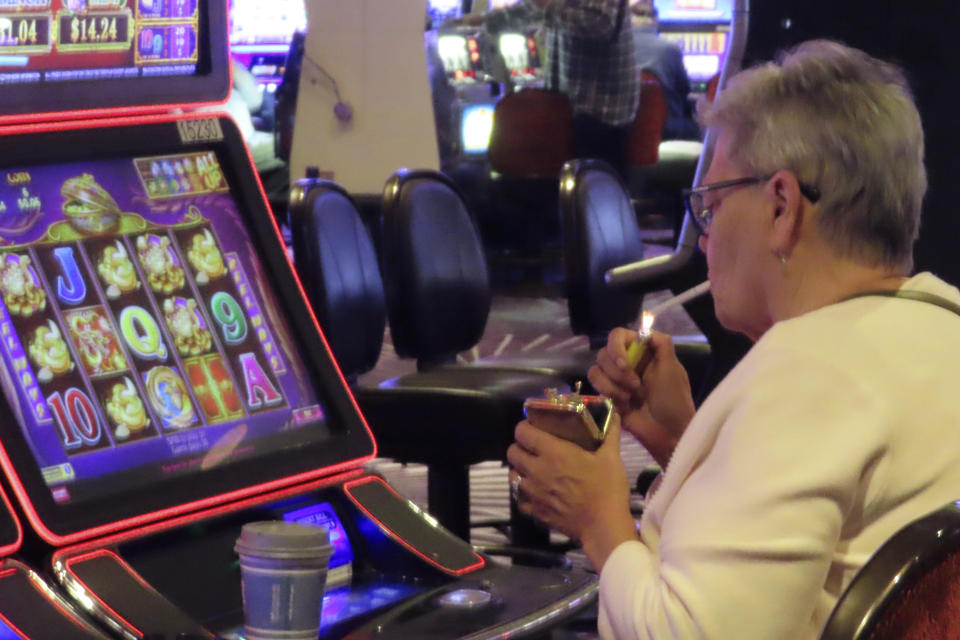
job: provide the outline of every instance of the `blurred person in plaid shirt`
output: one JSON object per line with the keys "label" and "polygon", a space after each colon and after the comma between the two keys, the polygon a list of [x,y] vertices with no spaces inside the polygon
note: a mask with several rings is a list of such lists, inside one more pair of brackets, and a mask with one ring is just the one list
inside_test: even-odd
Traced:
{"label": "blurred person in plaid shirt", "polygon": [[569,97],[574,111],[574,155],[579,158],[600,158],[607,161],[623,175],[625,171],[625,154],[628,129],[636,113],[640,90],[627,0],[525,0],[513,6],[489,12],[481,16],[471,15],[455,22],[462,24],[482,25],[491,33],[542,22],[544,29],[545,57],[545,73],[547,88],[564,93]]}

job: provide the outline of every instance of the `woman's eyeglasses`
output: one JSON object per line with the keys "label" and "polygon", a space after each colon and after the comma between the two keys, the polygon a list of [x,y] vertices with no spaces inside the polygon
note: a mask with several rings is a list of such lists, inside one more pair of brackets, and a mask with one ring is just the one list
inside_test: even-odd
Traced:
{"label": "woman's eyeglasses", "polygon": [[[705,206],[704,194],[721,189],[758,184],[768,181],[773,174],[764,176],[745,177],[696,187],[691,189],[683,189],[682,194],[686,208],[690,213],[693,221],[701,235],[706,236],[710,224],[713,218],[713,209],[716,205],[709,208]],[[799,189],[802,195],[812,203],[816,203],[821,195],[818,188],[799,182]]]}

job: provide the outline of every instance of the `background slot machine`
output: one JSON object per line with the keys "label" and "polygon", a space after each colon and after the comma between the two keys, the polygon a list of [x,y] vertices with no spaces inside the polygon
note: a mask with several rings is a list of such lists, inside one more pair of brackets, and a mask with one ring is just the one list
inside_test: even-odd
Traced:
{"label": "background slot machine", "polygon": [[[513,90],[521,90],[527,88],[542,88],[545,83],[543,64],[543,49],[540,44],[540,24],[530,24],[521,29],[503,31],[496,38],[495,54],[508,75],[503,81]],[[524,0],[489,0],[488,11],[511,8]]]}
{"label": "background slot machine", "polygon": [[[0,93],[0,395],[0,466],[24,532],[0,550],[19,581],[0,571],[0,592],[24,594],[28,583],[43,586],[66,620],[81,608],[92,637],[243,638],[240,572],[233,546],[244,522],[278,519],[327,528],[335,548],[323,602],[323,638],[394,637],[499,637],[538,632],[576,613],[596,599],[596,576],[582,571],[502,565],[452,535],[362,465],[374,457],[377,446],[337,368],[288,259],[238,126],[225,114],[170,112],[181,103],[224,101],[230,86],[225,5],[206,0],[118,0],[115,6],[47,6],[44,18],[73,26],[97,45],[75,52],[72,31],[56,28],[43,48],[28,52],[31,28],[12,27],[0,56],[0,80],[13,90]],[[15,637],[40,639],[72,637],[48,629],[17,628]]]}
{"label": "background slot machine", "polygon": [[307,24],[304,0],[231,0],[229,12],[230,18],[229,42],[233,59],[249,70],[255,78],[261,93],[273,94],[282,80],[287,57],[295,32],[306,32]]}
{"label": "background slot machine", "polygon": [[733,16],[733,0],[654,0],[658,11],[660,36],[676,42],[683,52],[684,64],[694,93],[705,93],[709,81],[720,72],[729,42],[731,21]]}
{"label": "background slot machine", "polygon": [[509,75],[509,81],[515,91],[527,88],[542,88],[545,83],[544,73],[538,41],[538,28],[532,27],[521,31],[512,31],[499,34],[497,38],[497,50]]}

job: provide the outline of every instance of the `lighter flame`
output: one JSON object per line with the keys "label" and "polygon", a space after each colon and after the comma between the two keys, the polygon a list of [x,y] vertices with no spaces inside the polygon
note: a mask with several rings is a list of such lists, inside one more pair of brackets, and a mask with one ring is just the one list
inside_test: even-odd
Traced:
{"label": "lighter flame", "polygon": [[640,333],[644,336],[648,336],[651,332],[655,319],[655,315],[647,311],[642,312],[641,324]]}

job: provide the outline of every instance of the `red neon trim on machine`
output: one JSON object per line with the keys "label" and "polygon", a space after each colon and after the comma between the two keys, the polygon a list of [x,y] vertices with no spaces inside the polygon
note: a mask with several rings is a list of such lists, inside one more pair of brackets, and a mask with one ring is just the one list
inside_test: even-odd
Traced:
{"label": "red neon trim on machine", "polygon": [[[11,502],[4,489],[0,485],[0,499],[7,510],[15,525],[17,533],[16,540],[9,545],[0,548],[0,556],[7,556],[16,552],[22,543],[23,539],[23,530],[20,522],[16,515]],[[1,573],[0,577],[4,577]]]}
{"label": "red neon trim on machine", "polygon": [[[181,109],[189,110],[224,105],[229,96],[229,91],[223,100],[195,103],[183,103],[156,105],[113,107],[99,109],[62,111],[58,112],[30,113],[0,116],[0,126],[49,122],[57,120],[71,121],[88,125],[100,122],[104,119],[122,118],[147,115],[168,113],[170,110]],[[192,113],[179,114],[182,117],[192,115]]]}
{"label": "red neon trim on machine", "polygon": [[[285,256],[296,286],[304,302],[310,317],[328,353],[333,353],[329,343],[321,327],[291,258],[288,253],[284,251]],[[373,444],[373,452],[367,457],[362,459],[363,464],[378,456],[378,445],[366,419],[360,409],[353,392],[346,380],[338,363],[333,360],[335,370],[348,394],[351,404],[355,408],[363,426],[367,432]],[[271,215],[270,222],[281,245],[285,246],[284,241],[275,216]],[[257,187],[264,202],[268,202],[267,198],[258,174],[255,173]],[[249,149],[245,143],[244,147],[252,167],[253,159]]]}
{"label": "red neon trim on machine", "polygon": [[[29,577],[32,571],[29,567],[21,564],[14,560],[15,566],[0,571],[0,579],[19,574],[26,574],[30,585],[45,601],[61,612],[63,617],[75,626],[85,630],[89,627],[84,624],[82,620],[78,619],[75,613],[71,610],[65,607],[62,602],[54,598],[38,584],[37,580]],[[19,629],[17,629],[0,612],[0,619],[22,634]],[[23,637],[30,639],[27,635],[23,635]]]}
{"label": "red neon trim on machine", "polygon": [[397,534],[359,502],[357,498],[349,490],[356,486],[377,482],[383,485],[392,493],[400,499],[405,499],[381,478],[374,476],[367,476],[344,483],[344,491],[353,503],[369,518],[375,522],[395,540],[408,550],[429,564],[450,575],[460,576],[482,568],[485,564],[485,559],[474,551],[472,553],[477,558],[477,562],[461,569],[455,570],[447,568],[414,547],[408,542]]}
{"label": "red neon trim on machine", "polygon": [[[371,456],[282,478],[269,482],[186,503],[64,535],[57,534],[50,530],[42,520],[33,505],[2,443],[0,443],[0,464],[6,473],[30,523],[43,540],[55,546],[62,546],[113,533],[130,528],[141,528],[150,523],[158,520],[170,518],[205,509],[221,504],[249,497],[316,479],[346,470],[359,465],[368,460]],[[230,504],[229,511],[239,507]]]}
{"label": "red neon trim on machine", "polygon": [[2,613],[0,613],[0,620],[4,624],[10,629],[20,638],[24,640],[30,640],[28,636],[25,634],[15,625]]}
{"label": "red neon trim on machine", "polygon": [[270,493],[255,496],[242,501],[184,515],[168,520],[163,520],[135,529],[118,532],[108,537],[92,539],[68,548],[62,548],[55,552],[52,559],[54,563],[79,553],[98,548],[119,544],[129,540],[144,537],[221,515],[261,505],[317,489],[339,484],[362,473],[362,469],[357,468],[335,476],[323,478],[306,484],[298,485]]}
{"label": "red neon trim on machine", "polygon": [[114,553],[105,549],[93,551],[67,559],[64,564],[67,571],[79,584],[83,585],[87,593],[91,597],[116,620],[120,622],[126,629],[139,637],[144,635],[142,631],[122,616],[108,604],[75,573],[72,565],[103,556],[113,556],[141,583],[154,591],[144,580]]}

